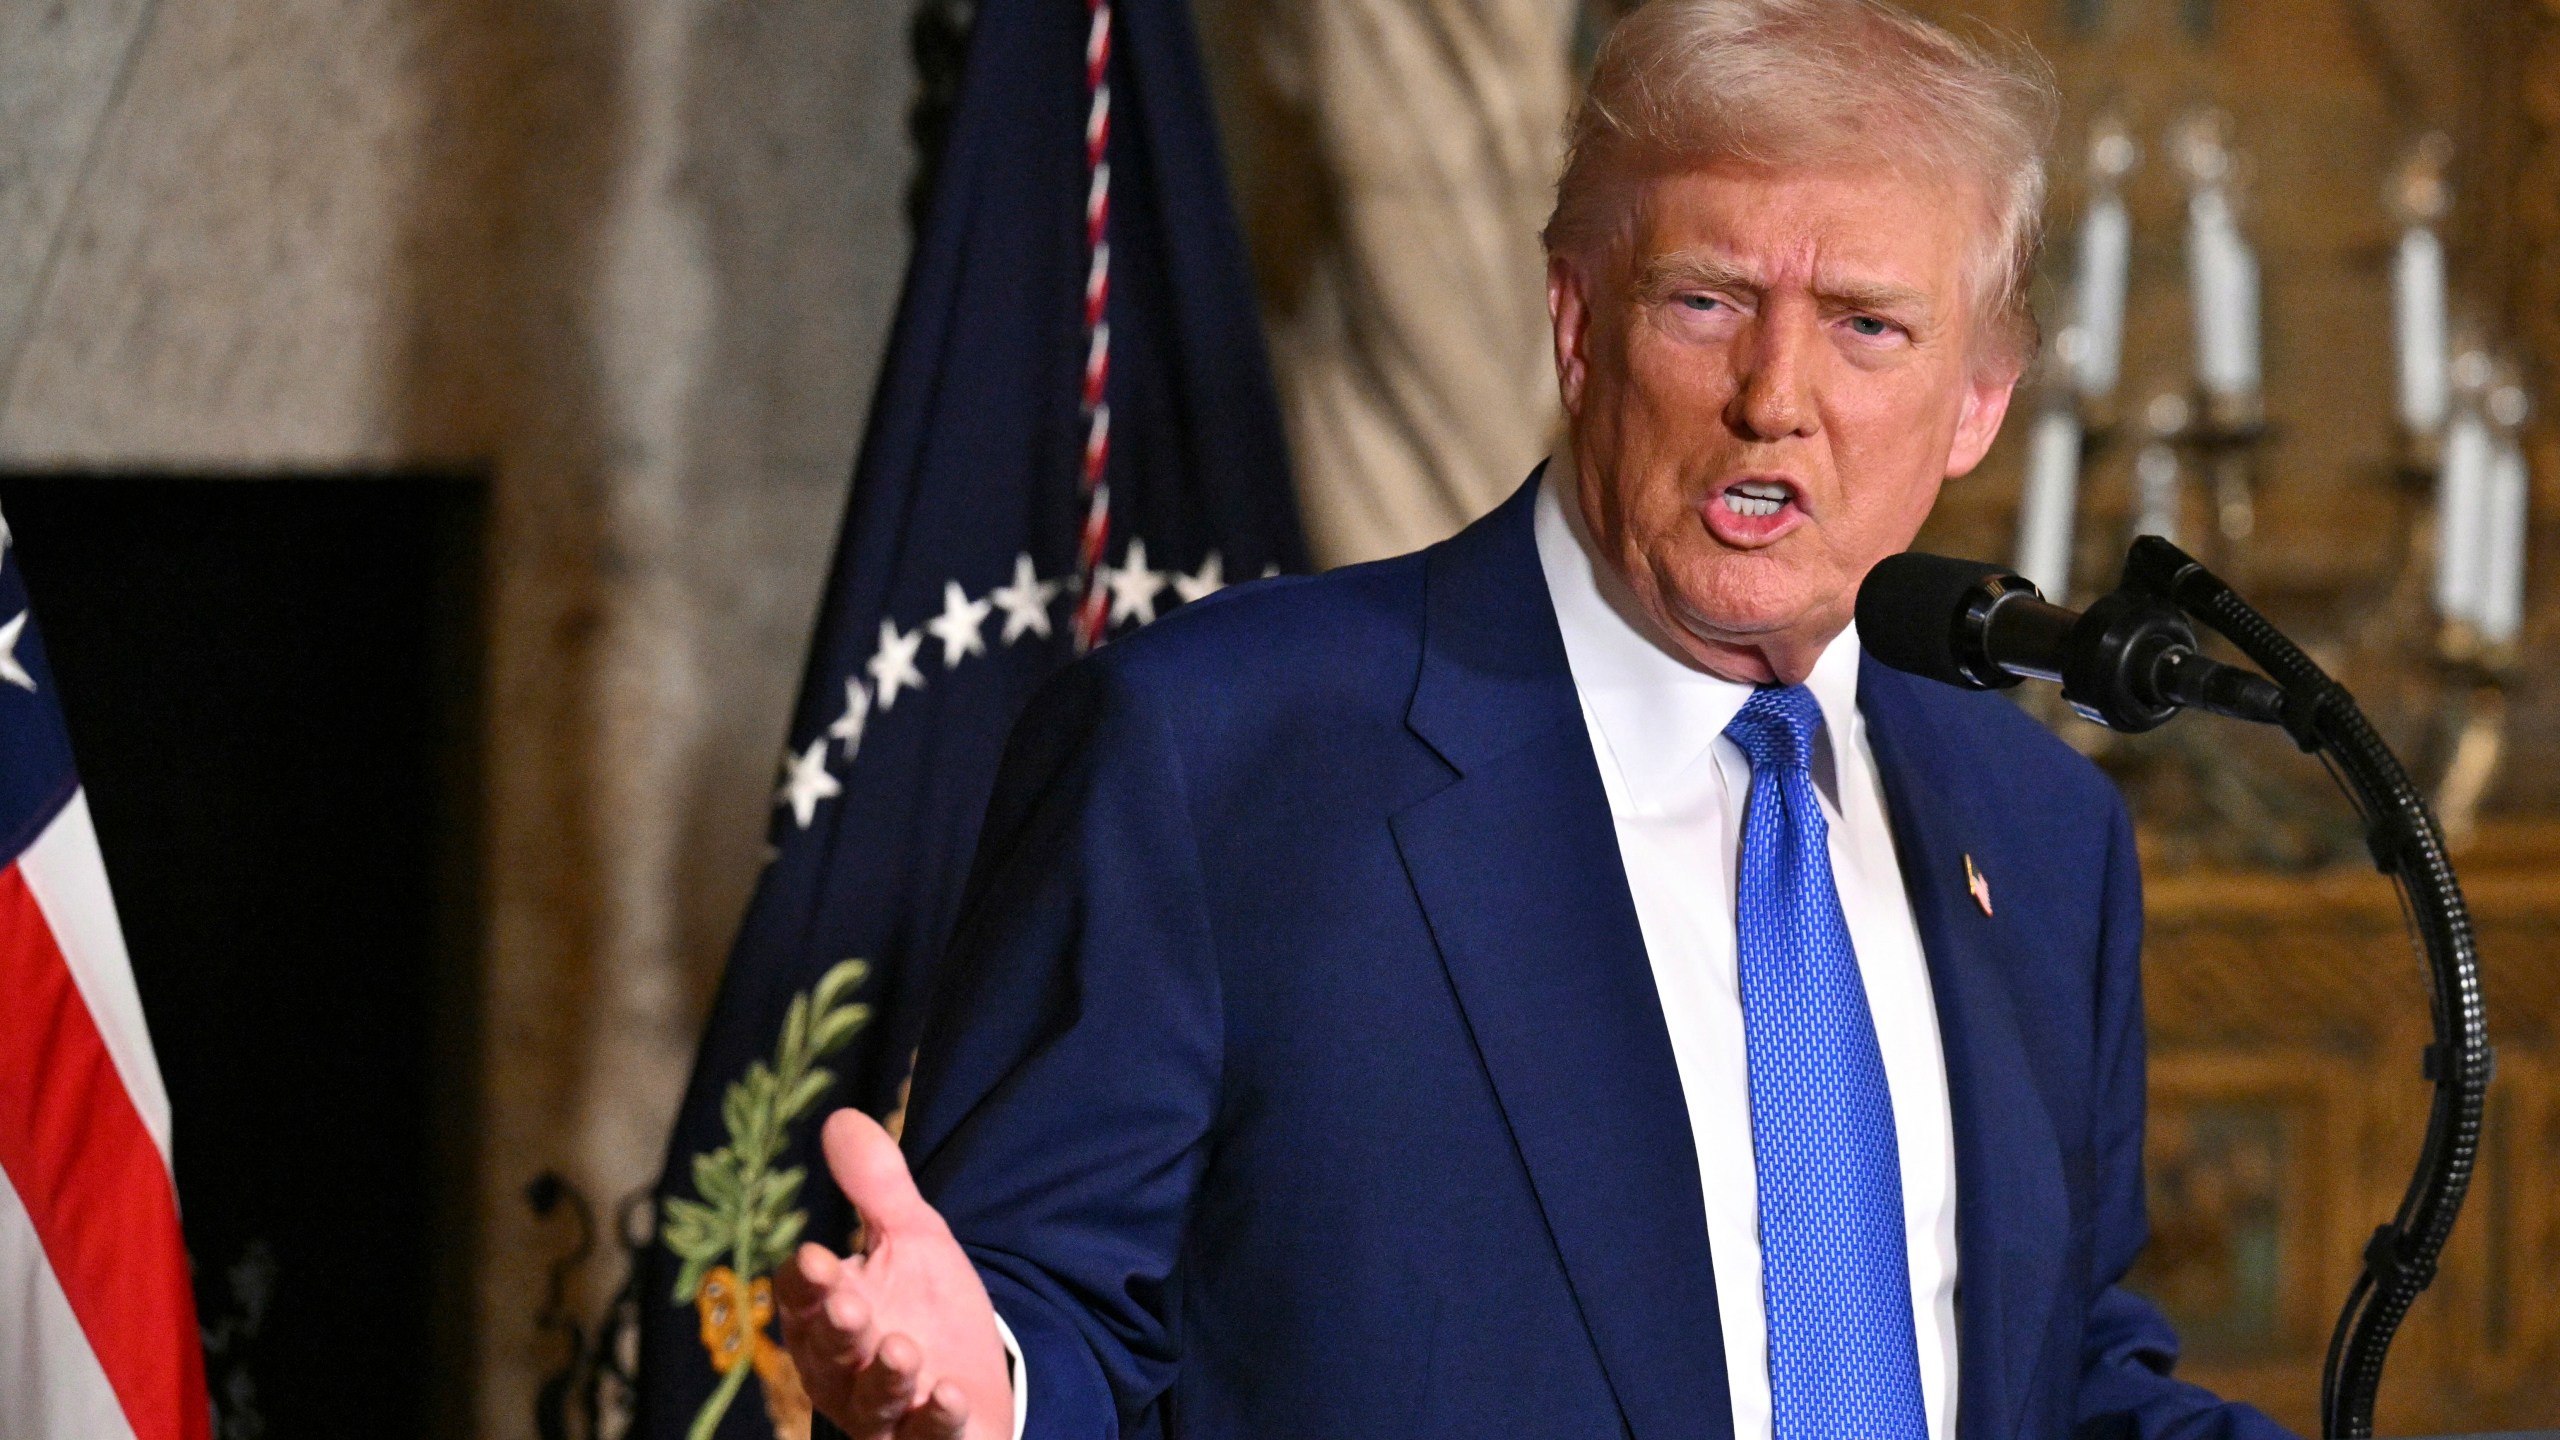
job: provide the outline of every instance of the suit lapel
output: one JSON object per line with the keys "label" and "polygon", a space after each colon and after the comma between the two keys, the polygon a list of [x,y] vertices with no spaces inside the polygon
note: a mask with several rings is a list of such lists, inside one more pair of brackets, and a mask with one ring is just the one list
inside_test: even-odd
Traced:
{"label": "suit lapel", "polygon": [[1460,773],[1454,784],[1395,816],[1393,833],[1629,1431],[1640,1440],[1731,1435],[1721,1337],[1691,1125],[1607,805],[1535,551],[1531,522],[1536,479],[1491,516],[1430,554],[1424,664],[1408,719],[1412,729]]}
{"label": "suit lapel", "polygon": [[1959,1440],[2011,1440],[2019,1424],[2051,1307],[2063,1284],[2069,1208],[2058,1142],[2031,1066],[2002,960],[1999,928],[1975,903],[1967,885],[1967,859],[1987,853],[1997,837],[1950,766],[1961,753],[1917,701],[1919,681],[1886,670],[1870,658],[1861,672],[1860,703],[1891,815],[1897,851],[1930,971],[1948,1075],[1955,1148],[1959,1262]]}

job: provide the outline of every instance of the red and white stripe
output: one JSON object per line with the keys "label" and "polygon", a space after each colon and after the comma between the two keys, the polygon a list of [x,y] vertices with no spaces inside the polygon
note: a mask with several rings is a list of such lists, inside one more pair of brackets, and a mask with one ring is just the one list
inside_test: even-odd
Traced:
{"label": "red and white stripe", "polygon": [[1109,284],[1108,218],[1110,191],[1109,143],[1111,99],[1108,75],[1113,19],[1110,0],[1088,0],[1089,27],[1086,62],[1089,105],[1084,140],[1089,180],[1085,216],[1089,263],[1083,303],[1087,353],[1080,399],[1087,432],[1080,466],[1080,491],[1086,507],[1078,545],[1078,603],[1074,636],[1080,654],[1099,645],[1107,628],[1109,598],[1102,580],[1110,523],[1110,495],[1106,475],[1111,414],[1106,396],[1110,337],[1106,315]]}
{"label": "red and white stripe", "polygon": [[84,795],[76,793],[38,838],[0,873],[0,1440],[131,1437],[135,1440],[202,1440],[211,1433],[201,1346],[170,1167],[170,1114]]}

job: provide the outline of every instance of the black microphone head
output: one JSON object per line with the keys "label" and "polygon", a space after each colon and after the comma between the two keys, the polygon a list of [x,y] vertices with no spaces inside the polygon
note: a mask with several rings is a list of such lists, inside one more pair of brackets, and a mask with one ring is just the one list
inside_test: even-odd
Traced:
{"label": "black microphone head", "polygon": [[1879,661],[1900,671],[1977,691],[2015,680],[1962,653],[1967,615],[2005,592],[2034,589],[2007,567],[1907,551],[1887,557],[1874,566],[1860,586],[1854,611],[1862,647]]}

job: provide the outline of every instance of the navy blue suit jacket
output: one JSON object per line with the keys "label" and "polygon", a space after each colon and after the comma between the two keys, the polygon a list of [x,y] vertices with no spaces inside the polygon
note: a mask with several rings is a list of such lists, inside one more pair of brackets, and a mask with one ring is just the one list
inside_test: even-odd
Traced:
{"label": "navy blue suit jacket", "polygon": [[[969,1250],[1027,1356],[1033,1437],[1729,1437],[1719,1314],[1689,1118],[1603,791],[1532,540],[1530,486],[1491,516],[1429,551],[1311,579],[1258,584],[1183,611],[1069,669],[1036,700],[1014,735],[984,831],[977,874],[922,1049],[905,1136],[924,1191]],[[2139,875],[2124,807],[2102,775],[2010,704],[1867,664],[1859,689],[1939,1007],[1953,1108],[1960,1247],[1960,1440],[2280,1434],[2260,1416],[2166,1377],[2175,1341],[2156,1311],[2116,1285],[2143,1242]],[[1995,886],[1993,916],[1967,894],[1966,855]]]}

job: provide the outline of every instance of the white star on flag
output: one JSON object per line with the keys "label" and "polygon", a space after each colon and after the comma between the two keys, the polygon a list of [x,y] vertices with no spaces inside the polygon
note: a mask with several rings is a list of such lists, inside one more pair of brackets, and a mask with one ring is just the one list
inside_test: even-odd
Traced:
{"label": "white star on flag", "polygon": [[970,601],[957,581],[946,581],[942,614],[924,623],[924,628],[941,642],[945,669],[955,668],[963,657],[985,653],[981,629],[992,608],[988,600]]}
{"label": "white star on flag", "polygon": [[21,687],[32,694],[37,688],[32,677],[16,658],[15,651],[28,620],[28,612],[23,611],[15,617],[0,625],[0,680]]}
{"label": "white star on flag", "polygon": [[849,679],[845,681],[846,700],[844,713],[829,725],[825,735],[842,742],[844,758],[849,762],[857,752],[871,706],[871,698],[867,690],[859,680]]}
{"label": "white star on flag", "polygon": [[1197,601],[1225,587],[1222,556],[1214,550],[1207,555],[1198,572],[1190,574],[1174,574],[1172,583],[1180,599],[1186,603]]}
{"label": "white star on flag", "polygon": [[1026,631],[1047,639],[1052,633],[1049,606],[1059,588],[1058,582],[1038,580],[1031,556],[1024,553],[1017,556],[1012,582],[991,592],[989,598],[1006,616],[1000,639],[1010,646]]}
{"label": "white star on flag", "polygon": [[876,703],[883,712],[891,709],[900,687],[921,690],[926,684],[915,662],[924,637],[922,630],[902,632],[891,619],[881,620],[879,649],[865,665],[874,682]]}
{"label": "white star on flag", "polygon": [[1142,626],[1155,620],[1155,598],[1167,585],[1166,575],[1148,568],[1146,551],[1142,537],[1132,537],[1122,565],[1108,572],[1106,583],[1111,594],[1109,620],[1115,624],[1134,617]]}
{"label": "white star on flag", "polygon": [[826,768],[827,738],[822,736],[797,755],[786,750],[783,759],[785,781],[777,793],[776,803],[789,805],[799,828],[805,830],[812,824],[819,801],[842,794],[842,784]]}

